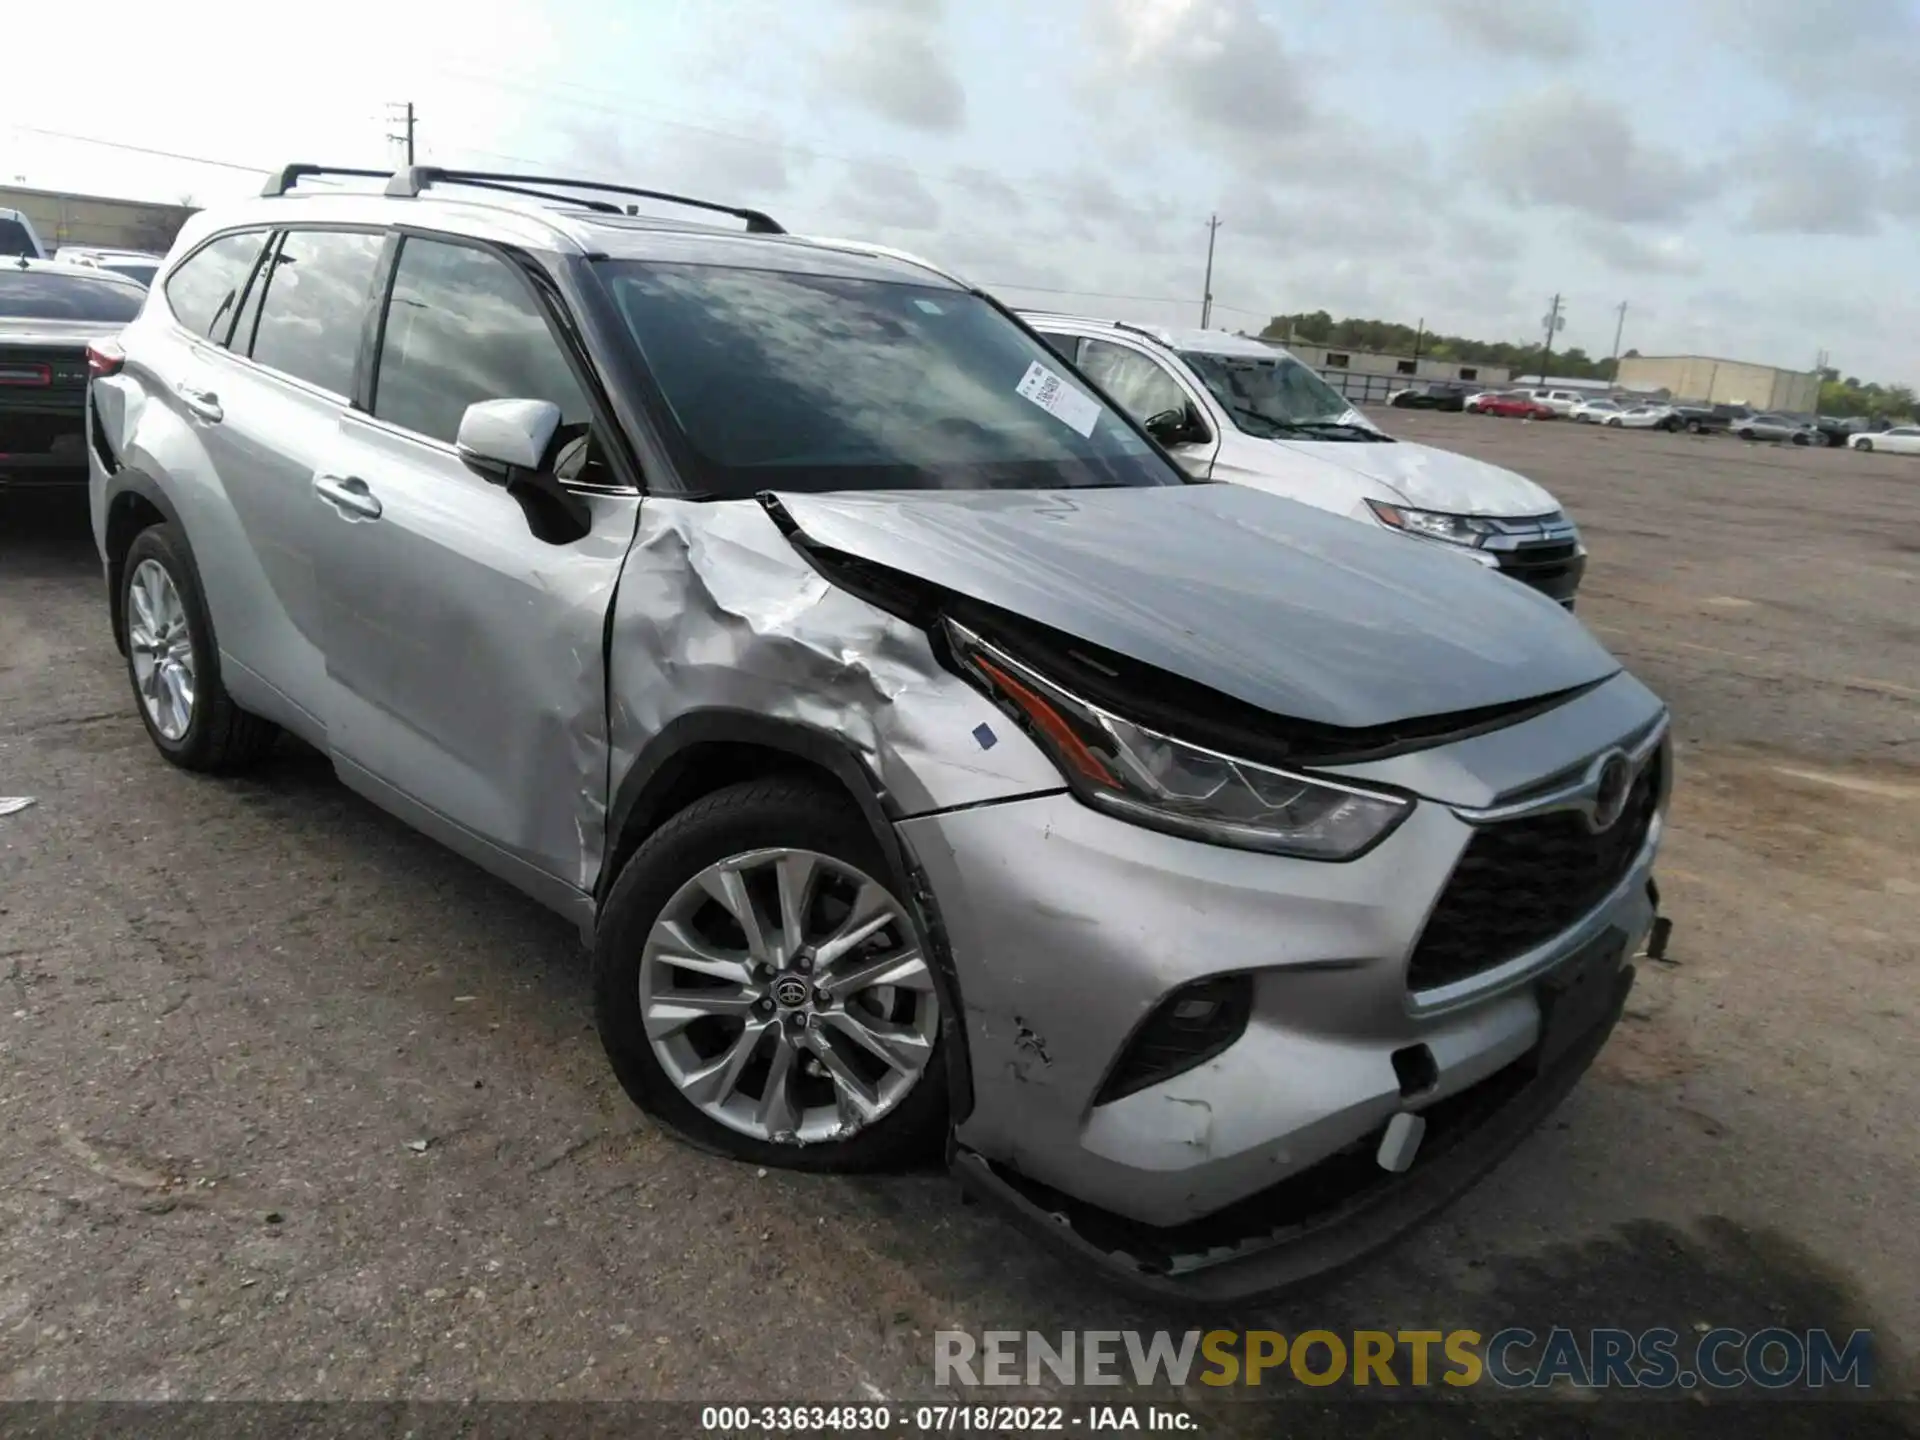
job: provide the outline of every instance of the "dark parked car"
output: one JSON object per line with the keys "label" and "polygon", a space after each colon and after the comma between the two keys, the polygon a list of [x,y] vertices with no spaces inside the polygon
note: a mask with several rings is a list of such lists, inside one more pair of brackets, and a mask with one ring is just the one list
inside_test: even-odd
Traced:
{"label": "dark parked car", "polygon": [[1453,382],[1436,382],[1412,386],[1390,395],[1388,404],[1397,408],[1423,408],[1456,412],[1462,411],[1468,395],[1474,393],[1471,387]]}
{"label": "dark parked car", "polygon": [[109,271],[21,258],[0,263],[0,488],[26,484],[84,484],[87,474],[84,417],[92,346],[97,342],[109,342],[139,312],[147,293],[142,286]]}
{"label": "dark parked car", "polygon": [[1689,433],[1724,433],[1733,429],[1737,423],[1755,414],[1749,406],[1734,404],[1675,403],[1674,410]]}

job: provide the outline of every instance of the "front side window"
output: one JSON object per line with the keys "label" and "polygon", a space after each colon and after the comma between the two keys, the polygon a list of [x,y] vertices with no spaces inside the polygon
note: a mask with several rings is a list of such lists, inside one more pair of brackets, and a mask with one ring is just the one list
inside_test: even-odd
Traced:
{"label": "front side window", "polygon": [[744,498],[766,489],[801,491],[1109,487],[1184,483],[1131,426],[1067,375],[1064,361],[983,300],[956,289],[890,281],[676,263],[602,261],[602,274],[658,390],[657,407],[696,490],[717,498]]}
{"label": "front side window", "polygon": [[480,401],[514,398],[551,401],[561,409],[563,429],[588,426],[593,416],[588,400],[526,282],[496,256],[468,246],[410,238],[402,244],[387,312],[375,384],[373,412],[378,418],[436,440],[453,443],[467,406]]}
{"label": "front side window", "polygon": [[1302,425],[1340,425],[1353,408],[1348,400],[1292,356],[1277,354],[1273,357],[1188,353],[1182,357],[1242,430],[1257,436],[1270,436]]}
{"label": "front side window", "polygon": [[221,237],[200,248],[176,268],[163,287],[167,303],[181,326],[197,335],[224,341],[240,297],[266,238],[264,231],[252,231]]}
{"label": "front side window", "polygon": [[1169,411],[1185,413],[1189,403],[1185,390],[1153,359],[1129,348],[1108,342],[1090,339],[1085,343],[1082,365],[1087,374],[1137,419],[1143,421]]}
{"label": "front side window", "polygon": [[74,320],[119,323],[130,321],[139,313],[146,293],[130,282],[107,276],[77,275],[0,266],[0,317],[30,319]]}
{"label": "front side window", "polygon": [[[265,287],[254,328],[250,353],[254,361],[343,397],[351,395],[355,361],[383,238],[378,233],[316,230],[288,232],[264,272]],[[242,349],[245,337],[236,337],[234,349]]]}

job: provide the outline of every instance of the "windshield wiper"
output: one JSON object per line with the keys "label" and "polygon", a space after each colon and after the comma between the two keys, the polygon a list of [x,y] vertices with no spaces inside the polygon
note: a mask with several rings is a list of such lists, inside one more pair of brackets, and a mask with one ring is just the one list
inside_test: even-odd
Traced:
{"label": "windshield wiper", "polygon": [[1235,415],[1251,421],[1270,432],[1260,438],[1275,438],[1281,435],[1294,434],[1326,439],[1324,432],[1335,432],[1339,435],[1365,441],[1386,441],[1391,438],[1364,426],[1345,422],[1322,420],[1283,420],[1243,406],[1229,404],[1228,409]]}
{"label": "windshield wiper", "polygon": [[1334,421],[1302,421],[1290,423],[1289,429],[1312,434],[1329,432],[1363,442],[1390,442],[1391,438],[1367,426],[1348,422]]}

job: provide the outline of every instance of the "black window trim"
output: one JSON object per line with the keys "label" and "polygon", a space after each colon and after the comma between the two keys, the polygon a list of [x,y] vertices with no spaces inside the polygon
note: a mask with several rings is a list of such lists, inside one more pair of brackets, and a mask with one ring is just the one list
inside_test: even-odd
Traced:
{"label": "black window trim", "polygon": [[148,288],[149,292],[158,291],[161,298],[161,307],[170,323],[192,339],[211,344],[220,349],[227,349],[225,336],[217,340],[210,334],[197,333],[188,328],[174,310],[167,287],[178,273],[195,258],[219,241],[239,235],[261,233],[267,238],[257,255],[240,290],[241,301],[227,321],[226,334],[230,335],[239,310],[244,307],[246,295],[258,270],[260,259],[274,245],[276,226],[270,222],[231,226],[211,234],[184,255],[170,264],[163,264]]}
{"label": "black window trim", "polygon": [[605,435],[604,458],[623,482],[614,486],[568,482],[566,488],[583,494],[626,496],[646,494],[625,430],[620,425],[576,327],[563,318],[563,301],[558,288],[528,251],[483,238],[415,224],[387,226],[387,244],[376,267],[376,282],[370,311],[365,320],[351,406],[358,418],[391,432],[457,456],[457,447],[378,416],[373,410],[387,317],[401,254],[407,240],[454,245],[479,251],[503,263],[527,291],[587,399],[597,431]]}
{"label": "black window trim", "polygon": [[[342,222],[282,223],[266,227],[239,227],[235,230],[266,228],[273,232],[261,253],[228,328],[229,340],[240,312],[244,310],[253,284],[263,273],[271,276],[262,267],[269,253],[276,257],[289,234],[325,231],[354,233],[386,239],[390,227],[376,223]],[[244,353],[224,343],[217,347],[232,359],[314,396],[351,408],[354,398],[259,361],[250,353],[257,338],[260,315],[256,314],[253,334]],[[354,376],[357,382],[365,341],[364,309],[360,337],[356,344]],[[380,257],[376,257],[374,280],[362,305],[372,304],[380,293],[378,287]]]}

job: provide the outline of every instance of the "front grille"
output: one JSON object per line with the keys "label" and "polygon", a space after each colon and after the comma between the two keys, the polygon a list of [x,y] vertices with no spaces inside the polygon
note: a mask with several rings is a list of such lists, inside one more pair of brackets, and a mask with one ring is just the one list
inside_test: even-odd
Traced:
{"label": "front grille", "polygon": [[1409,963],[1408,986],[1416,991],[1447,985],[1498,966],[1559,935],[1594,909],[1622,881],[1645,841],[1657,807],[1661,783],[1662,754],[1657,750],[1636,779],[1621,817],[1608,830],[1594,835],[1580,814],[1553,812],[1477,827],[1428,921]]}
{"label": "front grille", "polygon": [[1568,587],[1578,576],[1578,544],[1568,543],[1531,546],[1500,554],[1500,568],[1503,574],[1560,599]]}

